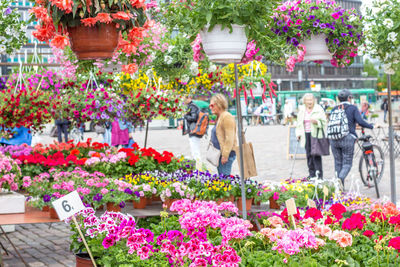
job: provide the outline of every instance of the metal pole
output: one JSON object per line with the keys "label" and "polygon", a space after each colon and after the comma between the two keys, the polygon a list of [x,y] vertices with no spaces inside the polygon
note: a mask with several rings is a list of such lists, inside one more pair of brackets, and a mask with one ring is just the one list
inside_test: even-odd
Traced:
{"label": "metal pole", "polygon": [[391,88],[391,78],[390,74],[387,74],[387,80],[388,96],[388,100],[389,122],[389,148],[390,154],[389,152],[390,166],[390,173],[391,195],[391,202],[395,204],[396,204],[396,183],[395,172],[394,151],[394,141],[393,128],[392,113],[392,109]]}
{"label": "metal pole", "polygon": [[239,150],[240,173],[241,187],[242,199],[242,203],[243,219],[247,220],[246,199],[246,194],[244,176],[244,172],[243,151],[243,144],[242,115],[241,110],[240,93],[238,83],[238,74],[237,63],[234,64],[235,68],[235,79],[236,101],[237,116],[238,128]]}
{"label": "metal pole", "polygon": [[149,125],[149,120],[147,120],[146,126],[145,139],[144,144],[144,148],[148,147],[147,146],[148,133]]}

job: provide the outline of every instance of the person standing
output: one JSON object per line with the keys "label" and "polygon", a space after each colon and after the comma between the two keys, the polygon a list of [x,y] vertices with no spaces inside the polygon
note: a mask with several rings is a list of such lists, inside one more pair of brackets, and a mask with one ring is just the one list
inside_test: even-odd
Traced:
{"label": "person standing", "polygon": [[282,110],[282,106],[280,101],[278,101],[276,107],[276,113],[277,123],[280,124],[281,124],[282,118],[282,113],[281,115]]}
{"label": "person standing", "polygon": [[367,119],[369,115],[369,108],[370,106],[368,102],[363,102],[361,106],[361,113],[360,111],[361,116],[364,120],[368,120]]}
{"label": "person standing", "polygon": [[117,147],[120,145],[127,148],[129,146],[130,140],[132,137],[132,129],[131,124],[122,120],[118,119],[117,119],[112,123],[111,130],[111,145]]}
{"label": "person standing", "polygon": [[387,115],[389,107],[388,104],[388,100],[386,97],[383,101],[382,105],[381,103],[381,108],[384,112],[384,122],[387,123]]}
{"label": "person standing", "polygon": [[302,147],[305,147],[309,174],[308,178],[317,177],[321,179],[323,178],[322,161],[322,157],[319,155],[311,155],[311,137],[317,138],[321,138],[324,136],[326,123],[326,118],[325,113],[323,109],[320,105],[316,103],[316,100],[313,94],[308,93],[303,96],[302,102],[304,104],[300,106],[297,118],[296,135]]}
{"label": "person standing", "polygon": [[288,124],[288,123],[292,124],[293,112],[293,107],[289,100],[287,99],[285,100],[284,111],[284,125]]}
{"label": "person standing", "polygon": [[63,142],[62,135],[64,135],[64,142],[67,143],[68,141],[68,129],[70,125],[70,122],[66,119],[56,119],[55,122],[56,128],[57,126],[58,141],[59,143]]}
{"label": "person standing", "polygon": [[217,116],[217,121],[215,126],[213,127],[211,135],[211,141],[214,147],[221,151],[221,155],[217,169],[219,174],[230,175],[231,173],[233,163],[236,158],[236,154],[234,149],[237,145],[236,134],[236,125],[234,117],[227,111],[228,103],[225,97],[221,94],[217,94],[211,97],[210,106],[211,112]]}
{"label": "person standing", "polygon": [[[196,135],[195,133],[191,133],[193,129],[195,129],[196,124],[198,119],[200,110],[198,106],[194,103],[193,104],[192,98],[191,96],[187,96],[184,101],[187,106],[187,112],[184,116],[184,118],[186,126],[186,131],[189,135],[189,143],[190,145],[192,158],[196,161],[196,168],[199,169],[201,168],[201,153],[200,149],[201,143],[201,136]],[[184,135],[185,133],[185,128],[184,130]]]}
{"label": "person standing", "polygon": [[331,148],[335,163],[335,173],[342,183],[343,188],[345,179],[352,168],[354,149],[355,142],[357,138],[356,129],[356,123],[365,128],[373,129],[373,125],[363,120],[357,107],[351,104],[353,97],[350,91],[346,89],[339,91],[338,97],[340,104],[332,109],[328,126],[327,134],[329,139],[331,139]]}

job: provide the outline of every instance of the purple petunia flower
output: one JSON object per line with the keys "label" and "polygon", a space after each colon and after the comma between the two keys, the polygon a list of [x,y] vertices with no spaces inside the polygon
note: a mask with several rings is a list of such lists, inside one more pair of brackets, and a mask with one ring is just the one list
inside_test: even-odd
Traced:
{"label": "purple petunia flower", "polygon": [[315,16],[314,15],[310,15],[308,18],[308,20],[314,20],[315,18]]}
{"label": "purple petunia flower", "polygon": [[124,201],[121,201],[119,204],[120,208],[124,208],[126,205]]}
{"label": "purple petunia flower", "polygon": [[313,27],[318,27],[319,26],[319,22],[315,21],[313,24]]}
{"label": "purple petunia flower", "polygon": [[99,200],[100,202],[103,197],[103,195],[99,193],[94,196],[93,197],[93,201],[97,201],[98,202]]}
{"label": "purple petunia flower", "polygon": [[43,196],[43,201],[47,203],[48,202],[51,200],[51,196],[50,196],[46,194],[46,195]]}
{"label": "purple petunia flower", "polygon": [[320,24],[320,28],[323,29],[327,28],[326,24],[322,23],[324,24]]}
{"label": "purple petunia flower", "polygon": [[344,37],[348,36],[349,35],[345,33],[341,33],[341,36]]}
{"label": "purple petunia flower", "polygon": [[127,188],[123,191],[127,194],[131,194],[130,195],[134,192],[129,188]]}
{"label": "purple petunia flower", "polygon": [[340,42],[336,37],[333,41],[334,44],[339,45],[340,43]]}
{"label": "purple petunia flower", "polygon": [[137,191],[135,191],[134,194],[138,197],[140,197],[140,193]]}
{"label": "purple petunia flower", "polygon": [[282,22],[284,21],[280,20],[278,22],[277,20],[277,25],[280,26],[284,23]]}
{"label": "purple petunia flower", "polygon": [[309,29],[305,32],[309,35],[311,34],[311,30]]}
{"label": "purple petunia flower", "polygon": [[299,44],[298,40],[296,39],[298,38],[292,37],[294,38],[290,38],[292,39],[290,40],[293,45],[297,47]]}
{"label": "purple petunia flower", "polygon": [[7,8],[3,13],[5,16],[10,15],[12,13],[12,9],[9,7],[7,7]]}
{"label": "purple petunia flower", "polygon": [[286,26],[285,25],[282,29],[282,31],[286,33],[288,31],[288,27]]}

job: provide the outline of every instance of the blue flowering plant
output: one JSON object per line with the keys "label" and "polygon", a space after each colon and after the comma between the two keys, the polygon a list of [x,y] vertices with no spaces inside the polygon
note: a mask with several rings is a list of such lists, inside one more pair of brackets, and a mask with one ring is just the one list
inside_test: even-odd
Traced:
{"label": "blue flowering plant", "polygon": [[329,51],[332,55],[331,64],[336,67],[343,67],[351,65],[357,55],[358,49],[364,42],[362,18],[355,9],[346,10],[333,1],[325,0],[299,0],[297,1],[289,1],[280,5],[274,10],[273,19],[273,23],[269,26],[279,39],[286,41],[287,45],[285,53],[288,59],[287,66],[303,61],[307,48],[300,43],[309,39],[314,35],[325,35],[325,41]]}

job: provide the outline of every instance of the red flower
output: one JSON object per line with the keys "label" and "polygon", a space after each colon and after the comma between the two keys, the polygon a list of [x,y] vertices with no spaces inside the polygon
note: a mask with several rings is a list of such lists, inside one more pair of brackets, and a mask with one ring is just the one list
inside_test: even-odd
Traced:
{"label": "red flower", "polygon": [[[289,223],[289,218],[287,210],[287,208],[285,208],[282,212],[280,216],[281,218],[284,222]],[[297,221],[301,219],[300,213],[298,209],[297,208],[297,213],[293,215],[293,216]]]}
{"label": "red flower", "polygon": [[72,12],[72,7],[74,3],[73,0],[50,0],[51,3],[52,1],[52,5],[54,5],[58,7],[59,9],[63,10],[67,14]]}
{"label": "red flower", "polygon": [[51,42],[51,46],[54,47],[61,49],[63,49],[67,46],[69,46],[69,38],[67,36],[63,35],[59,35],[57,34],[53,39]]}
{"label": "red flower", "polygon": [[37,19],[39,19],[46,23],[52,23],[52,21],[51,16],[50,18],[47,12],[47,9],[43,7],[32,7],[29,11],[29,13],[33,13]]}
{"label": "red flower", "polygon": [[311,208],[307,210],[305,214],[304,219],[311,218],[313,218],[316,222],[319,219],[323,218],[322,212],[315,208]]}
{"label": "red flower", "polygon": [[366,230],[363,234],[363,235],[369,237],[367,238],[371,238],[375,233],[371,230]]}
{"label": "red flower", "polygon": [[132,6],[133,7],[138,9],[141,8],[145,9],[146,7],[145,0],[130,0],[130,2]]}
{"label": "red flower", "polygon": [[40,41],[45,42],[49,41],[51,39],[55,36],[55,33],[56,31],[54,26],[53,23],[47,23],[49,24],[36,25],[35,27],[36,31],[34,31],[33,30],[32,35]]}
{"label": "red flower", "polygon": [[330,210],[335,217],[335,218],[339,220],[343,217],[342,214],[347,211],[346,210],[345,206],[341,205],[343,204],[337,203],[331,206],[329,210]]}
{"label": "red flower", "polygon": [[128,14],[122,11],[120,11],[116,13],[111,15],[113,19],[126,20],[128,20],[132,18],[132,15],[130,14]]}
{"label": "red flower", "polygon": [[400,215],[396,215],[398,216],[394,216],[390,217],[389,222],[391,224],[393,224],[400,225]]}
{"label": "red flower", "polygon": [[366,219],[365,216],[364,216],[359,213],[353,213],[350,218],[347,219],[343,222],[342,229],[345,230],[363,229],[364,224],[366,223]]}
{"label": "red flower", "polygon": [[387,220],[387,219],[384,213],[383,212],[375,211],[371,213],[370,218],[371,222],[375,222],[377,220],[382,222],[386,220]]}
{"label": "red flower", "polygon": [[388,247],[391,247],[395,249],[399,252],[400,252],[400,237],[395,237],[391,239],[388,244]]}
{"label": "red flower", "polygon": [[132,155],[128,160],[129,164],[132,166],[134,166],[139,160],[140,159],[139,156],[135,155]]}
{"label": "red flower", "polygon": [[124,65],[122,67],[122,72],[128,73],[130,74],[134,74],[138,69],[138,68],[137,64],[133,63],[132,64]]}
{"label": "red flower", "polygon": [[98,13],[96,17],[96,20],[99,22],[108,24],[112,22],[112,18],[111,18],[110,14],[106,13]]}
{"label": "red flower", "polygon": [[94,26],[97,22],[97,19],[95,18],[87,18],[85,19],[81,19],[81,23],[85,26],[90,27]]}

